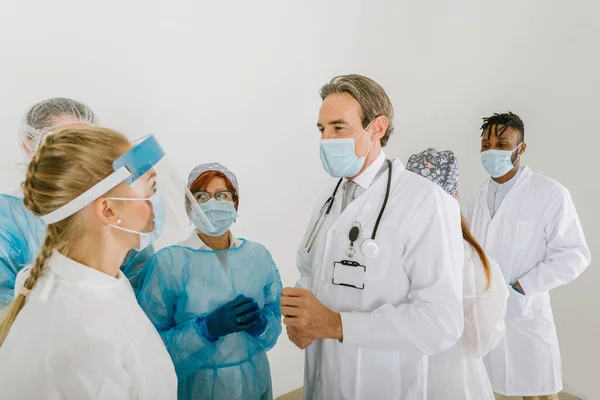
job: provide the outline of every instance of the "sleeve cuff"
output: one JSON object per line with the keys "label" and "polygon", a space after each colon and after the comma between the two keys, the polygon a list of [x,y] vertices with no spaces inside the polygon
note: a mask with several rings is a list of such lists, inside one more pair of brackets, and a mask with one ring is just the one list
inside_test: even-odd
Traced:
{"label": "sleeve cuff", "polygon": [[256,332],[252,332],[251,334],[254,338],[258,338],[257,339],[261,337],[266,333],[268,325],[265,324],[261,331]]}
{"label": "sleeve cuff", "polygon": [[343,343],[348,345],[359,346],[364,342],[364,339],[370,337],[370,326],[368,320],[369,315],[364,313],[341,312],[340,315],[342,321]]}
{"label": "sleeve cuff", "polygon": [[206,325],[206,319],[204,318],[198,320],[198,324],[201,332],[205,339],[212,343],[216,342],[219,339],[212,336],[211,336]]}

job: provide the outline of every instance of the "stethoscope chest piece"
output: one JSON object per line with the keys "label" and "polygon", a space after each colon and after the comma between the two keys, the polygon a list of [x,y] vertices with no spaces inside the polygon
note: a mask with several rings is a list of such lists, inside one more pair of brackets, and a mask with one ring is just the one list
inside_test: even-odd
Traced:
{"label": "stethoscope chest piece", "polygon": [[380,252],[380,247],[376,240],[371,239],[367,239],[362,245],[361,248],[362,252],[365,256],[370,258],[374,258],[378,256]]}

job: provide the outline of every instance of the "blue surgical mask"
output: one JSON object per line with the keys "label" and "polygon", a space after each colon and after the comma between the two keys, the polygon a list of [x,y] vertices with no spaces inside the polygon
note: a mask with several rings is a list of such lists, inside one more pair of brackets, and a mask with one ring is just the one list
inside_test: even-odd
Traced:
{"label": "blue surgical mask", "polygon": [[352,177],[359,173],[364,164],[366,156],[372,148],[374,142],[372,142],[365,154],[360,158],[355,155],[355,141],[369,128],[370,124],[356,137],[345,139],[322,139],[320,142],[320,157],[324,168],[327,173],[333,177],[339,178],[348,177]]}
{"label": "blue surgical mask", "polygon": [[124,228],[117,225],[111,225],[111,227],[124,231],[138,234],[140,237],[140,246],[135,250],[142,251],[158,239],[165,225],[166,213],[166,208],[162,197],[159,191],[158,191],[148,198],[107,198],[114,200],[150,201],[153,207],[155,229],[151,232],[141,232],[134,230]]}
{"label": "blue surgical mask", "polygon": [[228,231],[238,215],[233,202],[227,201],[220,202],[214,199],[211,199],[205,203],[199,205],[215,229],[214,232],[207,228],[203,221],[193,209],[191,217],[192,222],[198,230],[207,235],[215,237],[223,235]]}
{"label": "blue surgical mask", "polygon": [[520,144],[513,150],[488,150],[481,153],[481,161],[483,166],[490,176],[494,178],[498,178],[503,176],[509,172],[514,166],[514,164],[511,160],[513,153],[519,149]]}

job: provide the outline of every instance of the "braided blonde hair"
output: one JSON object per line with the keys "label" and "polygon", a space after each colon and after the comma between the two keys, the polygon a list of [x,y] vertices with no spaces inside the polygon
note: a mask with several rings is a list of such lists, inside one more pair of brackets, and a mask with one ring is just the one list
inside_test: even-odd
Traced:
{"label": "braided blonde hair", "polygon": [[[48,136],[33,158],[28,167],[26,178],[22,185],[25,207],[37,216],[43,216],[70,202],[112,173],[114,161],[131,147],[126,137],[110,129],[91,127],[90,128],[65,130],[53,135]],[[81,234],[81,230],[77,222],[79,213],[56,223],[48,225],[45,240],[38,256],[20,292],[6,311],[0,323],[0,347],[4,341],[13,323],[26,301],[26,294],[34,288],[39,277],[43,274],[47,261],[55,249],[65,255],[69,254],[73,238]]]}

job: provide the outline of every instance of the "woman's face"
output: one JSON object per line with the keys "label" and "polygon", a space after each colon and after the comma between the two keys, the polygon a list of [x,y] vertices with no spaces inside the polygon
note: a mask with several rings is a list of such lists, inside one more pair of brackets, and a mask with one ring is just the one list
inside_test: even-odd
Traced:
{"label": "woman's face", "polygon": [[228,189],[227,182],[224,178],[218,176],[211,179],[205,189],[192,192],[194,196],[199,205],[205,203],[212,199],[221,202],[235,202],[236,196],[235,190]]}
{"label": "woman's face", "polygon": [[[121,227],[145,233],[151,232],[155,229],[153,204],[148,200],[143,201],[117,201],[116,210],[117,214],[122,222]],[[150,170],[131,185],[123,184],[116,189],[113,197],[132,198],[147,199],[156,193],[157,189],[157,177],[154,170]]]}
{"label": "woman's face", "polygon": [[206,191],[213,195],[218,192],[228,190],[225,179],[224,179],[220,177],[216,177],[211,180],[207,186]]}

